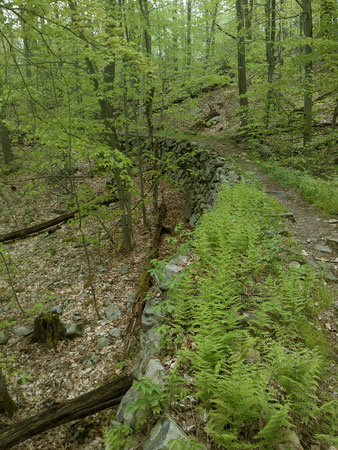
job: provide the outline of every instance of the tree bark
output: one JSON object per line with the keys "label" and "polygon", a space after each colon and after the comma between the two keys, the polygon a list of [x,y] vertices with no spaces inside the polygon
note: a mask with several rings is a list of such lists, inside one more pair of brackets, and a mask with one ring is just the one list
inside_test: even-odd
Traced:
{"label": "tree bark", "polygon": [[12,162],[14,158],[11,146],[11,144],[9,136],[9,131],[7,126],[1,118],[0,119],[0,137],[2,148],[3,155],[5,164],[7,165],[11,163]]}
{"label": "tree bark", "polygon": [[[8,233],[4,235],[0,235],[0,242],[6,242],[11,241],[17,239],[22,239],[32,234],[38,233],[45,230],[74,218],[79,211],[76,210],[71,212],[63,214],[53,219],[28,227]],[[112,203],[112,199],[107,199],[109,200],[104,200],[97,205],[98,206],[108,205]]]}
{"label": "tree bark", "polygon": [[187,47],[187,58],[186,65],[187,77],[190,78],[191,60],[192,55],[191,42],[191,22],[192,4],[192,0],[187,0],[187,33],[186,37]]}
{"label": "tree bark", "polygon": [[0,369],[0,414],[6,414],[10,416],[12,416],[17,409],[17,406],[10,396],[7,389],[6,380]]}
{"label": "tree bark", "polygon": [[270,111],[273,105],[273,88],[272,86],[276,63],[275,52],[275,45],[276,23],[276,0],[266,0],[265,5],[266,26],[265,29],[266,51],[266,57],[268,65],[268,72],[267,76],[268,86],[267,98],[266,109],[266,122],[269,126],[270,116]]}
{"label": "tree bark", "polygon": [[0,450],[5,450],[36,435],[66,423],[70,421],[79,419],[119,404],[123,396],[132,384],[133,378],[130,376],[124,376],[87,393],[61,403],[56,403],[46,410],[23,421],[6,428],[0,435]]}
{"label": "tree bark", "polygon": [[244,15],[243,0],[236,0],[237,28],[237,48],[238,70],[238,89],[239,93],[240,113],[240,120],[241,124],[240,126],[242,130],[246,128],[248,124],[248,107],[249,103],[246,95],[247,91],[246,70],[246,55],[245,32],[245,24]]}
{"label": "tree bark", "polygon": [[[303,54],[305,59],[304,68],[304,114],[303,137],[303,141],[305,150],[305,154],[309,155],[311,152],[309,145],[312,139],[312,55],[312,46],[308,41],[303,48]],[[303,33],[305,38],[310,39],[312,38],[312,11],[311,0],[302,0],[302,15]]]}

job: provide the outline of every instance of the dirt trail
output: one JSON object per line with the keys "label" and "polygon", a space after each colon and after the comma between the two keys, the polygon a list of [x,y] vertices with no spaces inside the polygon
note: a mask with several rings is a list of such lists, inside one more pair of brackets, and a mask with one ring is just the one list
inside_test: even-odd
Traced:
{"label": "dirt trail", "polygon": [[314,206],[310,204],[294,190],[280,185],[269,178],[267,174],[263,173],[255,163],[249,160],[249,150],[242,145],[238,145],[230,138],[225,138],[222,143],[210,137],[199,136],[197,140],[201,143],[205,144],[208,149],[216,151],[221,155],[230,159],[246,173],[250,173],[250,177],[257,181],[267,194],[271,196],[285,208],[288,212],[293,214],[295,220],[288,220],[288,227],[293,231],[294,236],[307,260],[320,271],[325,268],[326,274],[326,281],[331,287],[335,295],[332,307],[324,314],[320,318],[327,333],[333,352],[330,352],[333,358],[338,362],[338,249],[332,250],[331,254],[319,250],[316,246],[326,246],[326,238],[338,238],[338,223],[332,223]]}
{"label": "dirt trail", "polygon": [[315,206],[310,204],[294,190],[286,187],[282,187],[277,183],[270,179],[268,175],[262,172],[256,164],[248,160],[249,156],[249,150],[233,142],[230,138],[221,143],[208,137],[203,137],[198,140],[208,145],[208,148],[213,149],[226,158],[231,158],[244,172],[250,172],[250,174],[263,188],[267,194],[271,196],[295,216],[295,222],[290,221],[290,225],[299,244],[306,252],[313,261],[320,265],[327,266],[329,277],[338,282],[338,251],[332,250],[332,254],[319,251],[314,247],[319,244],[326,246],[326,238],[338,238],[338,223],[330,223],[328,218],[323,215]]}

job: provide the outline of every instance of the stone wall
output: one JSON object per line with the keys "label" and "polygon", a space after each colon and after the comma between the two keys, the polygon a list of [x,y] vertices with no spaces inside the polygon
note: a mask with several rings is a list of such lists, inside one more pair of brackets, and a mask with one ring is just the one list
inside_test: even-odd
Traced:
{"label": "stone wall", "polygon": [[198,143],[185,140],[179,140],[164,138],[157,138],[155,142],[158,148],[160,159],[167,175],[174,180],[182,191],[186,218],[190,221],[191,226],[195,226],[205,209],[212,205],[216,197],[218,186],[223,182],[227,183],[232,182],[239,181],[239,177],[232,169],[229,163],[215,152],[207,150],[204,146]]}
{"label": "stone wall", "polygon": [[[190,221],[191,227],[196,224],[206,208],[212,206],[219,184],[239,181],[240,177],[233,171],[228,163],[215,152],[209,151],[197,143],[182,140],[166,139],[157,139],[155,143],[158,147],[159,154],[163,167],[169,167],[165,173],[173,180],[182,191],[186,216]],[[160,274],[155,275],[155,281],[163,295],[148,300],[142,315],[141,347],[136,364],[132,372],[136,380],[145,377],[160,386],[165,387],[168,374],[160,359],[160,343],[161,335],[158,331],[163,319],[159,314],[157,307],[166,297],[166,292],[173,279],[179,276],[189,262],[187,256],[178,256],[163,267]],[[181,441],[188,441],[183,424],[179,424],[167,413],[162,416],[148,434],[143,435],[139,432],[134,434],[134,443],[125,449],[138,447],[144,450],[168,450],[170,441],[174,439]],[[139,421],[146,418],[149,412],[141,409],[132,414],[129,406],[141,398],[141,394],[131,388],[122,399],[116,415],[116,420],[112,421],[110,426],[113,428],[122,424],[134,429]]]}

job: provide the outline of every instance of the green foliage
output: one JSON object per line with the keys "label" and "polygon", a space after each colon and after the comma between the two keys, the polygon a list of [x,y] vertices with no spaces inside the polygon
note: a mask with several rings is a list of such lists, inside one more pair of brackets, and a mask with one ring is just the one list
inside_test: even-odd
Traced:
{"label": "green foliage", "polygon": [[292,187],[299,191],[308,201],[314,204],[326,213],[331,214],[336,214],[338,211],[338,184],[336,180],[329,181],[314,177],[308,174],[295,169],[286,168],[281,166],[276,162],[272,162],[263,162],[262,167],[271,174],[276,181],[282,185]]}
{"label": "green foliage", "polygon": [[105,438],[106,450],[124,450],[126,447],[129,448],[134,444],[134,439],[130,436],[132,429],[126,425],[120,424],[112,427],[112,428],[105,430],[104,436]]}
{"label": "green foliage", "polygon": [[[150,379],[145,377],[141,377],[138,381],[133,384],[132,389],[135,392],[139,393],[139,397],[130,405],[129,405],[128,409],[134,414],[138,411],[144,411],[152,417],[160,414],[163,409],[164,404],[165,400],[165,395],[163,387],[154,383]],[[149,419],[146,417],[142,418],[137,425],[140,429]]]}
{"label": "green foliage", "polygon": [[198,442],[193,438],[188,438],[188,440],[184,440],[176,439],[170,441],[168,445],[169,450],[205,450],[207,447],[203,444]]}
{"label": "green foliage", "polygon": [[172,313],[178,335],[183,330],[188,339],[180,344],[180,367],[194,377],[195,395],[207,413],[206,431],[216,444],[227,449],[271,449],[286,439],[286,431],[296,423],[310,424],[330,421],[328,436],[334,439],[333,414],[322,415],[318,393],[319,380],[326,372],[324,334],[319,334],[310,327],[302,327],[310,317],[315,321],[319,311],[331,304],[332,296],[319,280],[312,268],[305,265],[296,270],[289,267],[287,256],[282,250],[288,240],[280,235],[279,206],[261,191],[247,185],[239,184],[221,189],[215,208],[204,215],[195,233],[193,264],[189,265],[170,295],[172,303]]}

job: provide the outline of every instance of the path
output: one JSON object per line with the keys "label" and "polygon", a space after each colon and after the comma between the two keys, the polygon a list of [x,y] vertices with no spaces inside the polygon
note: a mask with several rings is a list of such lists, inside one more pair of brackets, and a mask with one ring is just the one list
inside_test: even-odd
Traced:
{"label": "path", "polygon": [[[205,144],[208,148],[216,151],[224,157],[229,158],[245,172],[249,172],[262,188],[288,211],[294,215],[295,221],[289,221],[288,226],[293,230],[294,236],[307,260],[319,270],[323,267],[327,272],[327,283],[332,287],[335,296],[333,304],[329,311],[320,317],[333,348],[338,349],[338,253],[338,249],[332,251],[332,253],[325,253],[319,250],[315,247],[318,245],[326,246],[326,238],[338,238],[338,223],[331,223],[315,206],[310,204],[294,190],[286,187],[282,187],[278,184],[269,178],[267,174],[263,173],[255,163],[249,160],[249,150],[242,145],[236,144],[231,138],[227,138],[222,142],[217,141],[210,136],[199,136],[196,140]],[[332,355],[337,362],[338,360],[338,354],[336,349]]]}

